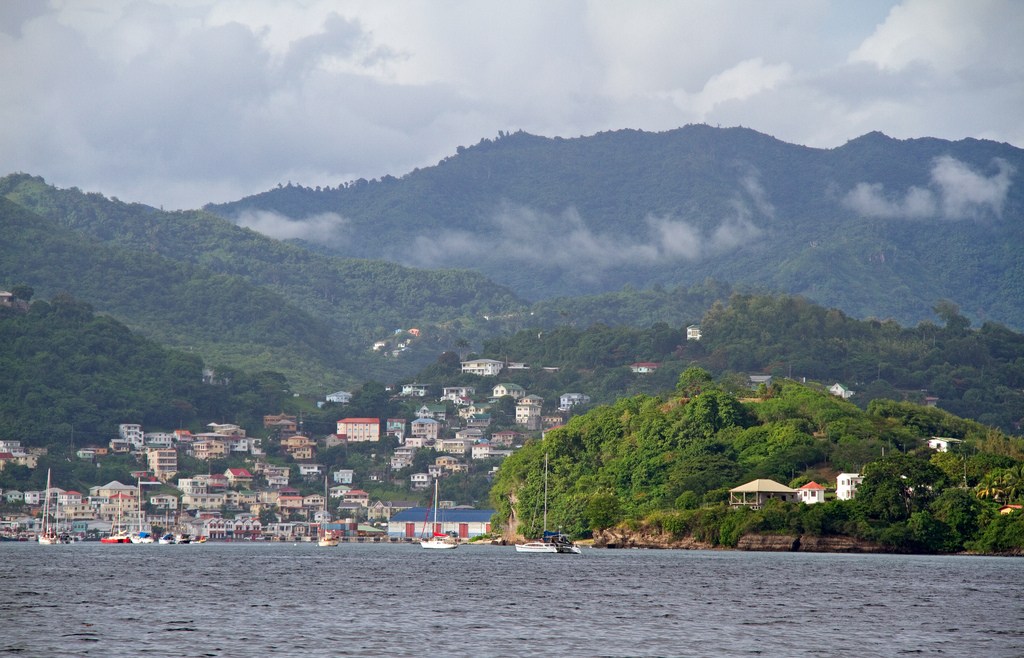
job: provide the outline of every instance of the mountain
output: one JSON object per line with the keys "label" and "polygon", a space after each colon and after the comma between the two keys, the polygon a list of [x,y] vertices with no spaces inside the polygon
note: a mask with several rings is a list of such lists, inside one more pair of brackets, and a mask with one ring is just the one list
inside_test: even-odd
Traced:
{"label": "mountain", "polygon": [[106,444],[121,423],[140,423],[151,429],[189,428],[198,431],[201,425],[214,419],[257,426],[265,413],[278,413],[292,403],[282,379],[274,373],[247,374],[241,371],[220,374],[221,385],[203,384],[202,362],[198,356],[166,348],[135,333],[112,317],[95,314],[92,307],[62,292],[49,301],[35,300],[27,310],[0,307],[0,440],[21,440],[24,446],[55,446],[57,454],[74,445]]}
{"label": "mountain", "polygon": [[215,273],[203,267],[177,262],[156,254],[121,249],[78,234],[0,196],[0,281],[31,286],[40,296],[49,297],[65,292],[80,300],[88,300],[96,310],[117,317],[133,329],[157,341],[200,355],[207,365],[283,372],[300,381],[334,378],[344,366],[345,354],[340,348],[336,330],[271,291],[258,288],[239,276]]}
{"label": "mountain", "polygon": [[[387,262],[329,257],[261,235],[203,211],[167,212],[72,189],[56,189],[38,177],[16,174],[0,179],[0,210],[6,255],[0,264],[0,282],[31,285],[45,297],[65,290],[149,336],[172,345],[200,350],[206,363],[223,363],[252,370],[268,369],[286,373],[294,384],[316,391],[369,378],[387,379],[421,369],[459,338],[477,342],[504,329],[505,322],[526,313],[527,303],[478,273],[462,270],[417,270]],[[420,336],[398,360],[370,352],[371,343],[408,328],[419,328]]]}
{"label": "mountain", "polygon": [[571,139],[540,137],[521,132],[485,139],[431,166],[405,175],[312,189],[290,184],[234,202],[205,207],[221,216],[271,234],[321,243],[321,249],[343,256],[386,259],[417,267],[461,267],[475,270],[533,300],[614,291],[627,284],[639,288],[715,279],[797,294],[858,317],[893,318],[906,325],[929,318],[936,298],[953,299],[973,321],[992,319],[1024,328],[1024,306],[1018,302],[1024,279],[1024,191],[1018,179],[1024,170],[1024,150],[986,140],[894,139],[873,132],[830,150],[791,145],[748,129],[693,125],[661,133],[624,130]]}

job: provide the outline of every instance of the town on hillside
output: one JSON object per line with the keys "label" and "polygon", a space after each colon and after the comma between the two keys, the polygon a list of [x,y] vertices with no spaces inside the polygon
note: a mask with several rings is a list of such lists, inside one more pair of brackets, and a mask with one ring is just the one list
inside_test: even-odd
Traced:
{"label": "town on hillside", "polygon": [[[258,437],[234,423],[209,423],[204,431],[144,429],[140,424],[124,423],[106,445],[86,445],[75,451],[76,458],[101,465],[108,459],[129,460],[133,482],[110,481],[81,492],[53,486],[43,491],[0,490],[0,500],[5,508],[0,531],[6,538],[27,537],[39,532],[46,503],[57,528],[73,537],[96,540],[128,525],[137,533],[156,534],[171,532],[200,539],[292,540],[313,538],[327,530],[342,537],[410,540],[416,536],[433,487],[451,478],[481,478],[489,484],[503,461],[525,442],[563,424],[574,410],[585,408],[592,399],[582,392],[567,392],[551,403],[512,382],[500,382],[484,391],[468,385],[442,387],[439,399],[428,399],[429,385],[413,383],[392,387],[395,398],[407,402],[407,418],[342,417],[331,434],[316,437],[302,431],[300,418],[285,413],[264,416]],[[826,492],[841,499],[851,499],[861,478],[857,473],[842,473],[831,490],[814,482],[796,491],[767,480],[735,488],[734,505],[763,504],[764,496],[823,503]],[[465,541],[491,532],[491,510],[477,508],[487,500],[458,501],[438,500],[451,531]],[[7,464],[35,469],[46,449],[23,449],[19,441],[0,442],[0,470]],[[461,372],[493,378],[528,365],[487,359],[461,361]],[[319,402],[345,406],[353,399],[348,391],[336,391]],[[748,384],[754,390],[771,384],[770,376],[751,375]],[[639,374],[655,371],[660,363],[635,363],[630,367]],[[845,399],[853,393],[837,382],[830,391]],[[496,418],[491,413],[498,404],[515,411]],[[699,328],[691,327],[695,339],[699,339]],[[227,467],[214,472],[213,463]],[[383,495],[370,496],[369,488]]]}
{"label": "town on hillside", "polygon": [[[131,465],[131,481],[114,480],[82,491],[65,490],[56,483],[46,491],[0,491],[5,512],[0,530],[7,537],[30,536],[40,530],[45,502],[61,531],[80,539],[97,539],[126,526],[149,535],[174,532],[196,538],[289,540],[311,538],[328,529],[338,536],[408,539],[418,536],[423,519],[421,507],[428,504],[434,485],[455,478],[475,478],[489,485],[504,459],[528,440],[564,423],[574,407],[590,403],[589,395],[568,391],[552,404],[513,383],[503,382],[480,392],[473,386],[444,387],[439,398],[427,399],[428,386],[413,383],[394,388],[394,398],[406,401],[407,418],[341,417],[333,433],[318,437],[303,431],[301,418],[287,414],[266,415],[256,433],[232,423],[209,423],[203,432],[153,429],[125,422],[105,445],[85,445],[75,450],[75,458],[101,466],[114,460]],[[478,500],[438,500],[445,522],[463,540],[490,533],[493,510],[477,509],[487,504],[486,487]],[[24,450],[18,440],[0,443],[0,469],[9,464],[35,469],[45,449]],[[463,373],[496,375],[506,367],[502,362],[479,359],[462,362]],[[348,404],[353,394],[341,390],[326,396],[320,403]],[[502,403],[515,412],[492,417],[492,409]],[[367,489],[381,493],[372,497]]]}

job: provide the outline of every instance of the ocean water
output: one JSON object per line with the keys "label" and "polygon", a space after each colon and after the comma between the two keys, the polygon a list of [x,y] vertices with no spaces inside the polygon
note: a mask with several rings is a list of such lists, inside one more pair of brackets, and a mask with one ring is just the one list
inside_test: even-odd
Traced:
{"label": "ocean water", "polygon": [[1024,560],[1007,558],[584,549],[581,555],[517,554],[512,547],[465,545],[454,551],[426,551],[415,545],[344,544],[332,549],[305,543],[210,543],[186,546],[81,544],[50,547],[10,542],[0,544],[0,656],[401,656],[424,655],[525,656],[889,656],[901,655],[1024,656]]}

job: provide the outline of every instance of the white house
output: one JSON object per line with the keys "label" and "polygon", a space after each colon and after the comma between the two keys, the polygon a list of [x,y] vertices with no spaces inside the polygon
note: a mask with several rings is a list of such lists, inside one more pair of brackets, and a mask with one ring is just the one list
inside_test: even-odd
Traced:
{"label": "white house", "polygon": [[797,489],[799,501],[808,504],[825,503],[824,493],[826,488],[812,481],[802,486]]}
{"label": "white house", "polygon": [[963,442],[962,440],[952,438],[938,437],[932,437],[927,441],[928,447],[939,452],[948,452],[950,447]]}
{"label": "white house", "polygon": [[519,385],[512,383],[500,383],[493,388],[492,397],[497,398],[508,396],[518,400],[526,395],[526,391]]}
{"label": "white house", "polygon": [[442,399],[450,400],[457,403],[461,398],[474,396],[476,392],[475,387],[463,386],[457,386],[453,387],[443,387],[443,392]]}
{"label": "white house", "polygon": [[333,478],[335,482],[343,484],[351,484],[353,480],[354,470],[350,469],[341,469],[334,471]]}
{"label": "white house", "polygon": [[560,409],[564,411],[570,409],[572,406],[580,404],[586,404],[592,401],[590,397],[581,393],[567,393],[560,396]]}
{"label": "white house", "polygon": [[853,396],[856,392],[850,390],[841,384],[840,383],[836,383],[830,387],[829,390],[833,395],[840,397],[844,399],[848,399]]}
{"label": "white house", "polygon": [[428,388],[428,386],[414,383],[412,384],[404,384],[402,387],[401,395],[405,396],[422,397],[426,396]]}
{"label": "white house", "polygon": [[659,362],[637,362],[629,366],[634,373],[643,374],[653,372],[663,365]]}
{"label": "white house", "polygon": [[691,325],[686,328],[686,336],[687,340],[700,340],[701,336],[701,330],[700,325]]}
{"label": "white house", "polygon": [[344,391],[338,391],[328,395],[324,398],[328,402],[332,402],[344,404],[348,404],[352,397],[352,393]]}
{"label": "white house", "polygon": [[119,436],[130,444],[133,448],[141,448],[144,444],[144,434],[139,424],[120,424],[118,430]]}
{"label": "white house", "polygon": [[837,477],[837,500],[851,500],[855,497],[857,488],[863,481],[863,476],[858,473],[840,473]]}
{"label": "white house", "polygon": [[410,476],[410,483],[413,489],[423,489],[429,486],[431,479],[429,473],[415,473]]}
{"label": "white house", "polygon": [[318,476],[323,474],[323,466],[319,464],[299,464],[299,470],[300,476]]}
{"label": "white house", "polygon": [[754,390],[759,389],[760,384],[764,384],[766,387],[771,385],[773,379],[771,375],[751,375],[749,378],[749,387]]}
{"label": "white house", "polygon": [[500,361],[489,359],[477,359],[475,360],[465,361],[461,362],[461,369],[463,373],[477,374],[483,376],[493,376],[499,374],[504,367],[504,363]]}
{"label": "white house", "polygon": [[146,447],[161,448],[168,449],[172,447],[175,438],[176,438],[174,434],[170,432],[147,432],[143,434]]}

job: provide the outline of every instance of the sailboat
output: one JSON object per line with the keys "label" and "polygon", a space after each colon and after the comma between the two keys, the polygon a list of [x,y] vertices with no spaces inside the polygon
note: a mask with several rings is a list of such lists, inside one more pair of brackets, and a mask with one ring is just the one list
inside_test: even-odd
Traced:
{"label": "sailboat", "polygon": [[121,515],[122,509],[122,499],[118,493],[118,509],[115,523],[112,525],[110,533],[105,537],[101,538],[101,543],[131,543],[130,533],[126,531],[122,525],[122,519]]}
{"label": "sailboat", "polygon": [[524,544],[516,544],[516,551],[523,553],[555,553],[580,554],[580,549],[568,536],[560,532],[547,532],[547,526],[548,456],[546,452],[545,457],[544,488],[544,508],[543,533],[541,539],[528,542]]}
{"label": "sailboat", "polygon": [[[335,547],[339,545],[340,539],[333,531],[321,528],[318,539],[318,546],[323,547]],[[328,481],[325,475],[325,496],[324,511],[328,511]]]}
{"label": "sailboat", "polygon": [[438,485],[437,480],[435,480],[435,490],[433,511],[434,519],[433,519],[431,536],[426,539],[426,520],[425,518],[423,532],[421,532],[421,547],[427,549],[453,549],[458,548],[459,544],[457,538],[448,535],[444,533],[437,532]]}
{"label": "sailboat", "polygon": [[48,471],[42,525],[42,529],[37,538],[39,544],[46,545],[63,544],[70,543],[67,537],[61,535],[57,532],[57,528],[59,516],[59,499],[58,497],[57,507],[54,513],[54,521],[51,525],[49,509],[50,507],[51,472],[49,468]]}
{"label": "sailboat", "polygon": [[155,542],[155,538],[153,537],[152,533],[142,530],[144,523],[144,513],[142,509],[141,482],[141,475],[137,480],[137,498],[139,509],[136,517],[137,523],[137,528],[134,534],[129,534],[130,543],[141,544],[151,544]]}

